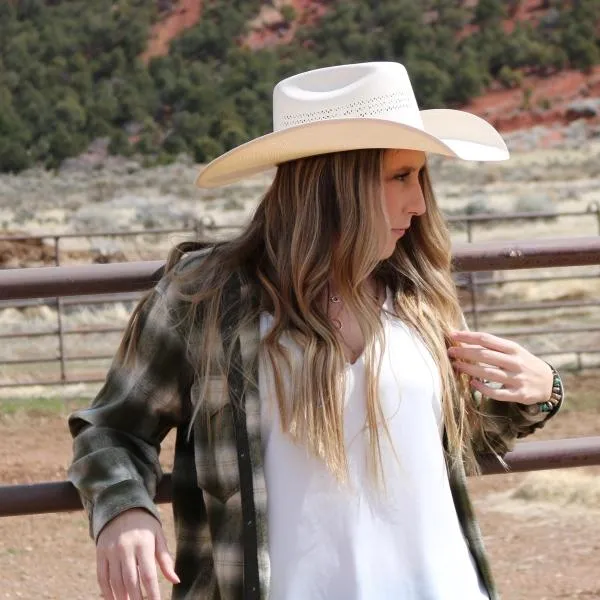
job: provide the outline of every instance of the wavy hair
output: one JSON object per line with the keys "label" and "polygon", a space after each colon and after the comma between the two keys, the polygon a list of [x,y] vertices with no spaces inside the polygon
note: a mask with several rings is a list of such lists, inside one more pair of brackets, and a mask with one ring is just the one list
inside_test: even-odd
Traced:
{"label": "wavy hair", "polygon": [[[244,231],[230,241],[218,243],[199,267],[179,274],[181,289],[194,289],[186,295],[192,316],[202,314],[199,338],[193,340],[199,380],[204,382],[191,422],[200,414],[215,360],[226,369],[232,357],[222,355],[219,337],[221,294],[230,277],[239,277],[243,291],[238,332],[250,322],[257,323],[262,310],[273,314],[273,326],[260,343],[259,350],[271,366],[282,427],[289,435],[309,448],[340,481],[347,477],[347,460],[344,443],[343,414],[345,357],[336,330],[327,314],[326,289],[334,271],[345,304],[356,317],[365,340],[366,409],[370,446],[369,458],[370,471],[381,482],[382,469],[380,433],[389,434],[377,396],[380,361],[375,348],[384,338],[379,306],[367,282],[371,276],[392,291],[394,312],[417,332],[433,356],[441,375],[443,416],[446,434],[446,450],[452,460],[462,460],[471,471],[478,470],[470,437],[479,415],[470,398],[466,378],[455,376],[447,353],[452,330],[461,326],[462,316],[451,274],[450,234],[435,200],[427,166],[419,173],[427,211],[415,220],[387,260],[379,259],[382,227],[387,229],[382,186],[384,150],[360,150],[309,157],[279,165],[274,179]],[[302,349],[303,361],[294,360],[281,341],[286,334]],[[246,381],[251,381],[255,374],[245,373]]]}

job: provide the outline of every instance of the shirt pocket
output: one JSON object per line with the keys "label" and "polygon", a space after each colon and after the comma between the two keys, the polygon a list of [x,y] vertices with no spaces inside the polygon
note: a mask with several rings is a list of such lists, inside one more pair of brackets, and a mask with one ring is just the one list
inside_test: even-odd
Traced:
{"label": "shirt pocket", "polygon": [[[205,405],[200,407],[198,416],[194,421],[194,453],[198,487],[218,500],[224,503],[240,489],[240,482],[234,421],[232,408],[226,393],[223,392],[223,386],[220,380],[216,379],[210,382],[206,399]],[[197,392],[194,397],[199,398]]]}

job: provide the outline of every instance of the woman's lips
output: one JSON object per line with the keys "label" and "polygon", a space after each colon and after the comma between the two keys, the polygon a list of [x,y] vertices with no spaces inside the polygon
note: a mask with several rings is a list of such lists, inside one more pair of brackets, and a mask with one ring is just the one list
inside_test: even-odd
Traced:
{"label": "woman's lips", "polygon": [[406,229],[392,229],[391,231],[396,235],[400,237],[404,235],[406,231]]}

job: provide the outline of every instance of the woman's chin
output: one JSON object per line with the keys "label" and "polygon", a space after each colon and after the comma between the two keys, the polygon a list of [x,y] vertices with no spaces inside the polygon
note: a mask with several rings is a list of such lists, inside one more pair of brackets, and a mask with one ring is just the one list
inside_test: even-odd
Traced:
{"label": "woman's chin", "polygon": [[381,261],[386,260],[390,258],[394,252],[397,244],[397,240],[393,240],[393,242],[387,245],[380,255],[380,259]]}

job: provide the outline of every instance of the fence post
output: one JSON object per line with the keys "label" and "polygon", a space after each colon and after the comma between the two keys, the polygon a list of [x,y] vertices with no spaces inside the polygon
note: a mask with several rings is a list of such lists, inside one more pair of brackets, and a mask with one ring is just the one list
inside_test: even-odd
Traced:
{"label": "fence post", "polygon": [[594,201],[589,203],[587,208],[587,212],[591,213],[595,213],[598,227],[598,233],[600,236],[600,204],[598,201]]}
{"label": "fence post", "polygon": [[[479,320],[477,302],[476,279],[473,272],[469,272],[468,276],[469,288],[472,310],[473,326],[475,331],[479,331]],[[472,243],[473,239],[472,222],[471,220],[467,218],[466,223],[467,239],[468,243]]]}
{"label": "fence post", "polygon": [[473,326],[475,331],[479,331],[479,317],[478,312],[477,299],[476,278],[474,273],[470,272],[468,275],[470,293],[472,310]]}
{"label": "fence post", "polygon": [[203,215],[200,219],[195,222],[194,230],[196,237],[196,241],[207,241],[206,236],[207,230],[214,230],[216,225],[213,217],[208,215]]}
{"label": "fence post", "polygon": [[195,241],[203,241],[205,236],[205,225],[202,219],[195,221],[194,228]]}
{"label": "fence post", "polygon": [[[60,378],[61,382],[66,382],[66,371],[64,351],[64,332],[62,318],[62,297],[56,297],[57,319],[59,349],[60,371]],[[60,240],[60,235],[54,236],[55,260],[55,265],[60,267],[60,246],[59,248]]]}

